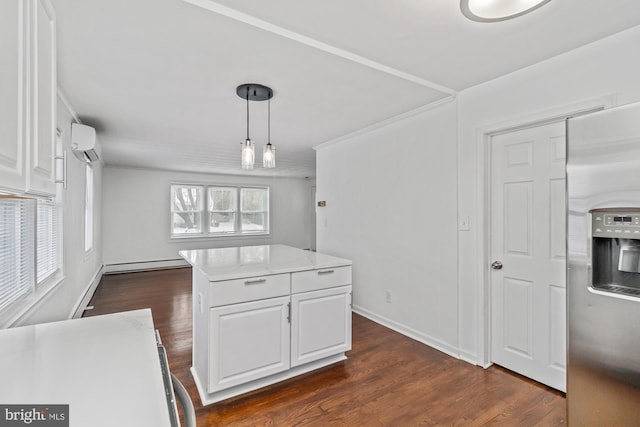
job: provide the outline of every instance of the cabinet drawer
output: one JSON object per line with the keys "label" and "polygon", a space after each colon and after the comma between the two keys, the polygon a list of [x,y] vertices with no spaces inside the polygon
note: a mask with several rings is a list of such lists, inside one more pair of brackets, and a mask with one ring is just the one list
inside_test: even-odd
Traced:
{"label": "cabinet drawer", "polygon": [[209,307],[216,307],[225,305],[258,300],[275,297],[289,295],[290,291],[290,274],[279,274],[277,275],[271,275],[239,279],[215,282],[210,282],[209,295]]}
{"label": "cabinet drawer", "polygon": [[292,293],[297,293],[310,291],[330,288],[339,286],[350,285],[352,282],[352,270],[351,266],[346,266],[342,267],[336,267],[300,272],[291,273],[291,281]]}

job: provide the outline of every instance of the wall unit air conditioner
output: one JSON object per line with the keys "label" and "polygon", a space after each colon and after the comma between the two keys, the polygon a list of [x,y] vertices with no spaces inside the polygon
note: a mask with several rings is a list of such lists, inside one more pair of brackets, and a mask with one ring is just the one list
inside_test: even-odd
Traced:
{"label": "wall unit air conditioner", "polygon": [[96,133],[94,128],[89,126],[76,123],[72,123],[71,128],[71,148],[74,155],[81,161],[88,162],[98,161],[99,157],[96,148]]}

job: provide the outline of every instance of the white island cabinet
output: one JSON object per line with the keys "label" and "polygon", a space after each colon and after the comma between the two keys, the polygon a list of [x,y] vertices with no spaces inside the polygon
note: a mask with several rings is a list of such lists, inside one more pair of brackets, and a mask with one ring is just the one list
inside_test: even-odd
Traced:
{"label": "white island cabinet", "polygon": [[202,402],[206,405],[248,392],[345,359],[345,352],[351,349],[351,261],[281,245],[265,245],[240,247],[183,251],[179,253],[193,266],[193,344],[192,371]]}

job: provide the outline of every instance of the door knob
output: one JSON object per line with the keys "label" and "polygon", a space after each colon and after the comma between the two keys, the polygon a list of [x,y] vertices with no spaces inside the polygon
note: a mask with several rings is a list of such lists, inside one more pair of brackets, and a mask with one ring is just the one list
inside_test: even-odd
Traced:
{"label": "door knob", "polygon": [[495,270],[501,270],[503,268],[503,264],[499,261],[495,261],[491,264],[491,268]]}

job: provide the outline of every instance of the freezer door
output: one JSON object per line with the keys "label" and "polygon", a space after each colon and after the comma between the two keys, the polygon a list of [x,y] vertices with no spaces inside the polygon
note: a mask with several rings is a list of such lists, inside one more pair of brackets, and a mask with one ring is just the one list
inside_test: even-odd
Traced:
{"label": "freezer door", "polygon": [[[592,251],[591,210],[607,208],[640,208],[640,103],[568,120],[567,175],[567,295],[568,343],[567,390],[568,420],[570,425],[635,425],[640,419],[640,314],[640,298],[596,291],[592,287]],[[627,269],[627,260],[622,261]]]}

